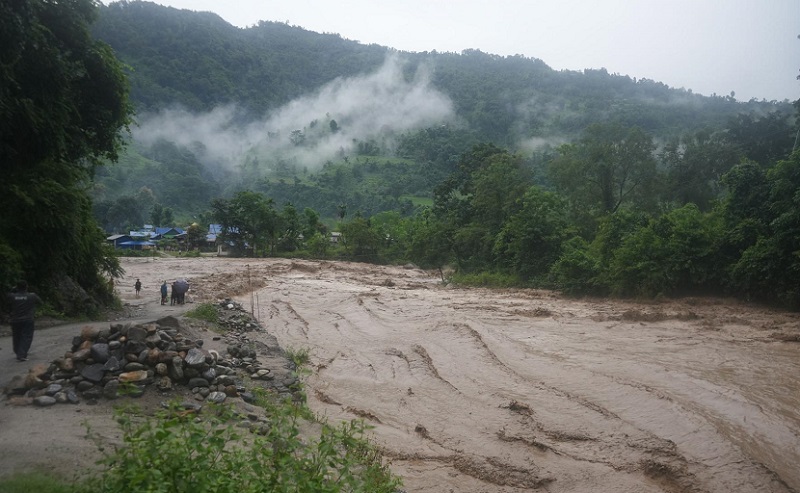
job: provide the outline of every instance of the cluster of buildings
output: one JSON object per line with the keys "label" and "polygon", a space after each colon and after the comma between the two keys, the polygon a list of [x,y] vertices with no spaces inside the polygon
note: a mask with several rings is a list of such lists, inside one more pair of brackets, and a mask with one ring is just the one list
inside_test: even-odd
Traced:
{"label": "cluster of buildings", "polygon": [[177,247],[185,246],[187,232],[183,228],[173,227],[155,227],[151,225],[144,225],[144,227],[138,230],[131,231],[127,234],[117,234],[107,237],[107,241],[115,247],[113,248],[123,249],[144,250],[155,249],[162,240],[174,240]]}
{"label": "cluster of buildings", "polygon": [[[142,229],[131,231],[127,234],[115,234],[105,238],[114,248],[135,250],[168,249],[187,250],[187,231],[178,227],[155,227],[151,225],[144,225]],[[222,224],[210,224],[206,234],[204,248],[211,250],[216,249],[218,254],[225,255],[233,244],[231,241],[223,242],[221,238],[222,232]],[[330,232],[329,237],[331,244],[335,245],[339,243],[342,236],[340,232]]]}

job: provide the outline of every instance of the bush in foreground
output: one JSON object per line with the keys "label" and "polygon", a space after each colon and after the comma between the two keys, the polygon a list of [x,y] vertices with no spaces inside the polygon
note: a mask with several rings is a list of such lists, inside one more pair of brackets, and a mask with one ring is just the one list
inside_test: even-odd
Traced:
{"label": "bush in foreground", "polygon": [[120,493],[134,491],[157,493],[242,493],[281,492],[336,493],[340,492],[389,493],[396,492],[401,480],[392,475],[376,450],[365,437],[365,425],[360,421],[345,422],[337,426],[321,424],[321,432],[317,438],[300,438],[300,426],[311,415],[307,408],[288,401],[270,403],[262,398],[262,403],[267,409],[269,424],[260,427],[258,435],[236,426],[238,420],[229,408],[205,406],[202,416],[174,407],[153,417],[142,417],[130,412],[117,412],[117,420],[123,432],[123,443],[100,462],[104,467],[101,473],[76,487],[75,493]]}

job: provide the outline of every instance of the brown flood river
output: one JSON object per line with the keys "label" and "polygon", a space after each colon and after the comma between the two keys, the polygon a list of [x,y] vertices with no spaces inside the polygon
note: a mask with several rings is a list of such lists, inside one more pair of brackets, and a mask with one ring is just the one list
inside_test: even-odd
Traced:
{"label": "brown flood river", "polygon": [[[129,274],[157,286],[157,277],[191,277],[196,300],[233,296],[253,311],[284,348],[309,349],[311,374],[306,378],[310,407],[330,420],[362,418],[373,426],[373,437],[404,481],[407,492],[521,492],[535,489],[551,492],[800,492],[800,316],[728,300],[700,298],[643,303],[608,300],[569,300],[546,291],[465,289],[444,286],[435,274],[415,269],[335,262],[203,258],[142,263],[128,263]],[[248,285],[260,288],[251,297],[246,290]]]}

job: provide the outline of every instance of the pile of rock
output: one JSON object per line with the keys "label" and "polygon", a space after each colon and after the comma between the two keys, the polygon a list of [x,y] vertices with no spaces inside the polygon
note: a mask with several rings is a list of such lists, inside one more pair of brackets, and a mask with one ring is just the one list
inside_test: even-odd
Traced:
{"label": "pile of rock", "polygon": [[241,304],[229,299],[221,301],[218,305],[219,324],[228,329],[239,333],[253,331],[261,329],[258,322],[247,312]]}
{"label": "pile of rock", "polygon": [[22,396],[23,403],[47,406],[59,403],[78,403],[82,399],[92,402],[101,398],[114,399],[122,395],[140,397],[148,387],[164,393],[180,387],[190,390],[196,400],[220,403],[231,397],[240,397],[249,402],[253,396],[243,385],[247,378],[270,384],[280,391],[288,391],[295,378],[290,371],[278,372],[282,378],[276,380],[273,369],[260,364],[254,350],[241,343],[228,345],[229,355],[220,355],[217,351],[205,349],[203,340],[186,337],[180,329],[182,323],[174,317],[166,317],[155,322],[144,324],[111,324],[108,329],[85,328],[73,339],[71,349],[48,367],[35,368],[25,376],[16,377],[6,389],[8,394]]}

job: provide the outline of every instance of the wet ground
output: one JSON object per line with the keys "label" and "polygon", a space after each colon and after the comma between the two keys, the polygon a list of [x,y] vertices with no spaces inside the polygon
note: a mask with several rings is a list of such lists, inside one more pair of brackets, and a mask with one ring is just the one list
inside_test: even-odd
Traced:
{"label": "wet ground", "polygon": [[373,436],[404,480],[407,492],[518,492],[536,490],[556,492],[800,492],[800,316],[728,300],[693,299],[647,303],[566,299],[547,291],[463,289],[444,286],[437,275],[412,268],[314,261],[199,258],[195,259],[126,259],[127,278],[117,287],[124,299],[133,299],[133,280],[143,278],[143,305],[157,304],[159,282],[184,277],[191,279],[190,304],[232,296],[254,312],[283,347],[310,350],[312,374],[306,378],[310,407],[330,420],[362,418],[374,426]]}

